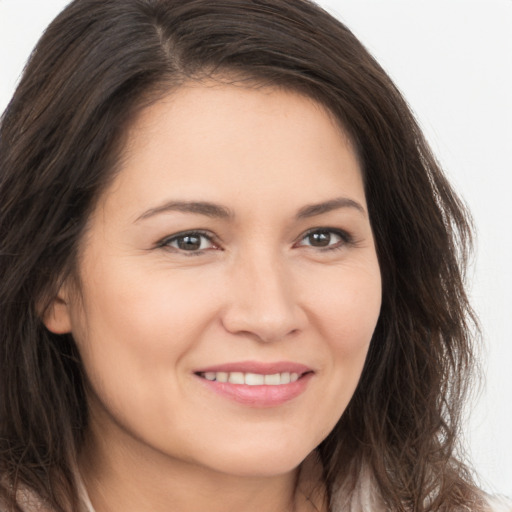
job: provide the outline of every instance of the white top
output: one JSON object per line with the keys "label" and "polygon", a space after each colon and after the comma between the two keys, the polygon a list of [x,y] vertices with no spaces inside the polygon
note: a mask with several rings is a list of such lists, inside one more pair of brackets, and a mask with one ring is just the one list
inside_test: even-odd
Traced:
{"label": "white top", "polygon": [[[366,486],[362,485],[356,499],[353,499],[350,504],[344,503],[335,494],[332,505],[333,507],[333,512],[386,512],[381,503],[375,498],[375,494],[371,492]],[[24,512],[54,512],[48,506],[44,504],[32,492],[22,492],[20,505]],[[512,512],[512,500],[504,497],[494,496],[495,497],[488,496],[489,512]],[[80,512],[95,512],[83,483],[78,481],[81,499],[81,507]],[[0,512],[4,512],[1,508]]]}
{"label": "white top", "polygon": [[[488,497],[489,512],[512,512],[512,500],[502,497],[495,496],[495,497]],[[373,501],[367,494],[366,499],[362,498],[360,502],[351,504],[350,507],[350,512],[370,512],[379,510],[383,510],[379,507],[375,509]],[[85,489],[82,487],[82,500],[83,510],[80,512],[95,512],[90,500]],[[333,508],[333,512],[349,512],[348,508],[343,508],[338,504],[336,503],[336,499],[334,499]],[[35,511],[28,510],[25,512],[35,512]],[[48,512],[42,510],[37,512]]]}

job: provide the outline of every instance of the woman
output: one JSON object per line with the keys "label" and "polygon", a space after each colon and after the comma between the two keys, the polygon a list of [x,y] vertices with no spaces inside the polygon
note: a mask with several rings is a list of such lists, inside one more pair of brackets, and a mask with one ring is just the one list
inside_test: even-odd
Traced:
{"label": "woman", "polygon": [[294,0],[248,1],[76,0],[52,23],[38,45],[2,121],[0,136],[1,344],[1,495],[5,510],[245,510],[490,510],[458,453],[457,437],[461,404],[472,372],[471,329],[475,322],[463,288],[463,271],[471,236],[467,213],[437,166],[407,106],[385,73],[344,26],[310,2]]}

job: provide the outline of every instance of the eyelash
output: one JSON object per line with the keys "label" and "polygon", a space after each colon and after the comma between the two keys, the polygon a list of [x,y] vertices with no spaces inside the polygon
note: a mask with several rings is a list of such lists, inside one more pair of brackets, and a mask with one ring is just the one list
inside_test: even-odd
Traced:
{"label": "eyelash", "polygon": [[[188,256],[196,256],[201,255],[205,252],[212,249],[218,249],[222,250],[218,245],[214,236],[209,231],[195,230],[190,231],[184,231],[162,239],[156,246],[158,248],[170,249]],[[317,227],[307,231],[295,242],[293,247],[308,247],[323,252],[339,250],[348,245],[354,245],[354,239],[349,233],[343,230],[325,227]],[[187,237],[199,237],[207,240],[212,246],[205,249],[200,249],[187,251],[178,247],[173,247],[171,244]],[[328,234],[331,236],[334,235],[340,238],[340,241],[335,244],[322,247],[316,247],[311,244],[300,245],[300,243],[315,234],[321,233]]]}
{"label": "eyelash", "polygon": [[[193,230],[191,231],[186,231],[178,233],[163,239],[157,244],[157,248],[171,249],[188,256],[193,256],[200,255],[209,250],[213,248],[218,248],[216,243],[216,239],[210,232],[199,230]],[[171,242],[176,242],[180,239],[183,239],[187,237],[197,237],[207,239],[209,243],[211,243],[213,247],[205,249],[201,249],[190,251],[171,246]]]}
{"label": "eyelash", "polygon": [[337,229],[326,227],[317,227],[309,230],[300,237],[299,242],[302,241],[316,233],[326,233],[332,236],[334,234],[340,238],[340,242],[333,245],[329,245],[324,247],[316,247],[312,245],[306,245],[306,247],[311,247],[315,249],[319,250],[323,252],[339,250],[343,248],[348,245],[354,245],[354,240],[351,234],[344,230]]}

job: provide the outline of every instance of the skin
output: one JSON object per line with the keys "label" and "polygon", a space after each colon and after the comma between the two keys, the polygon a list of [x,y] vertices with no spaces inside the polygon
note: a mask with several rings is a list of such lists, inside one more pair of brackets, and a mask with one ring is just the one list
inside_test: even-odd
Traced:
{"label": "skin", "polygon": [[[325,109],[307,97],[274,88],[254,88],[217,83],[187,85],[144,110],[130,128],[119,174],[101,196],[81,245],[78,293],[70,283],[65,283],[44,321],[52,332],[73,332],[87,373],[90,426],[80,462],[81,472],[96,511],[216,511],[309,510],[326,508],[321,493],[313,497],[307,483],[318,478],[314,462],[298,475],[299,466],[332,429],[347,406],[359,379],[381,305],[381,279],[358,160],[349,140]],[[302,394],[277,407],[254,407],[212,392],[194,372],[207,366],[247,360],[263,362],[290,361],[306,365],[313,372]],[[228,216],[213,216],[168,205],[177,202],[208,202],[221,206]],[[175,234],[201,230],[201,249],[185,250]],[[308,209],[315,204],[324,204],[324,209]]]}

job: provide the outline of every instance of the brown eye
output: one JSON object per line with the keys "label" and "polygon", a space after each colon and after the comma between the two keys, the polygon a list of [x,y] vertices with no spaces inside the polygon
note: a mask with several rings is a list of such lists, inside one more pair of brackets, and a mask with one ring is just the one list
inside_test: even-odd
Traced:
{"label": "brown eye", "polygon": [[176,249],[180,251],[192,253],[213,248],[215,248],[215,244],[213,242],[211,237],[207,234],[199,232],[186,232],[166,238],[161,244],[162,247],[166,247]]}
{"label": "brown eye", "polygon": [[298,245],[321,249],[334,249],[343,247],[345,244],[350,242],[350,236],[343,231],[330,229],[316,229],[308,232],[303,236]]}
{"label": "brown eye", "polygon": [[330,245],[332,236],[330,232],[326,231],[318,231],[308,235],[306,238],[309,240],[309,245],[316,247],[325,247]]}
{"label": "brown eye", "polygon": [[201,247],[201,236],[197,235],[187,235],[177,238],[176,242],[179,249],[189,251],[199,250]]}

